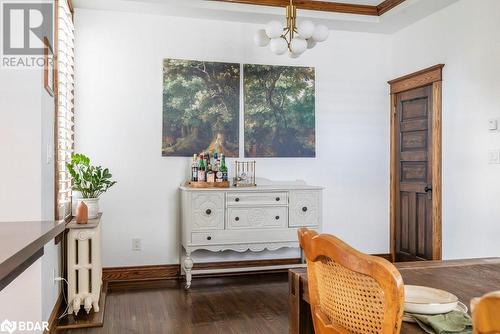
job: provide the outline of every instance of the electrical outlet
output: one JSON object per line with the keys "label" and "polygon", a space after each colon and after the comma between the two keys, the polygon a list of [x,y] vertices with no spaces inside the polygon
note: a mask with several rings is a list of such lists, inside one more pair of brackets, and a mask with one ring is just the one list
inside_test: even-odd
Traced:
{"label": "electrical outlet", "polygon": [[140,251],[142,248],[142,243],[140,238],[133,238],[132,241],[132,250],[135,251]]}

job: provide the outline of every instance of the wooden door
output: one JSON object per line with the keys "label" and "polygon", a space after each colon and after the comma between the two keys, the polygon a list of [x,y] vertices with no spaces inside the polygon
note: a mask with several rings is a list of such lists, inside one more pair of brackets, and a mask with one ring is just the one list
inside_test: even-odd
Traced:
{"label": "wooden door", "polygon": [[396,94],[396,120],[395,129],[398,139],[395,144],[397,155],[397,178],[396,237],[396,261],[429,260],[433,258],[433,245],[432,190],[433,186],[432,151],[432,109],[432,84]]}

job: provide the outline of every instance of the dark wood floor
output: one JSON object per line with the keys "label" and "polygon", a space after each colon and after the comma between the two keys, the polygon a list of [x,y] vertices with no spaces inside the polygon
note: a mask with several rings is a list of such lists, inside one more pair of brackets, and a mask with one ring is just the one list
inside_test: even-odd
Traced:
{"label": "dark wood floor", "polygon": [[266,333],[288,333],[288,293],[287,274],[283,273],[215,278],[195,278],[190,291],[186,292],[180,284],[174,281],[167,287],[156,289],[130,290],[125,286],[112,288],[107,297],[104,324],[102,328],[71,330],[63,332],[72,334],[131,333],[199,333],[205,334],[216,333],[235,333],[239,334],[250,333],[268,334]]}

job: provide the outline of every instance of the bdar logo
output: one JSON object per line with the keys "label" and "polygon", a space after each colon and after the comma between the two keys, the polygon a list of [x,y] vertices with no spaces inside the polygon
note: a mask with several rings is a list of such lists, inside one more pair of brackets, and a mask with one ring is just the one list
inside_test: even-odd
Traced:
{"label": "bdar logo", "polygon": [[10,321],[7,319],[5,319],[0,325],[0,331],[5,332],[7,332],[11,334],[16,330],[16,322],[12,321]]}

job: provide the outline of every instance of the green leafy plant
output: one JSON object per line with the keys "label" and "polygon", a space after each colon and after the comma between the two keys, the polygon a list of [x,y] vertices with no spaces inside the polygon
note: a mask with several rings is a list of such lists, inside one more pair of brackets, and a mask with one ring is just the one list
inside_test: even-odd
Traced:
{"label": "green leafy plant", "polygon": [[90,164],[90,159],[86,156],[82,154],[73,154],[72,157],[71,162],[66,163],[68,170],[73,179],[73,190],[81,192],[83,198],[97,198],[111,187],[116,184],[116,181],[111,180],[112,174],[110,173],[108,168],[103,169],[101,166],[94,166]]}

